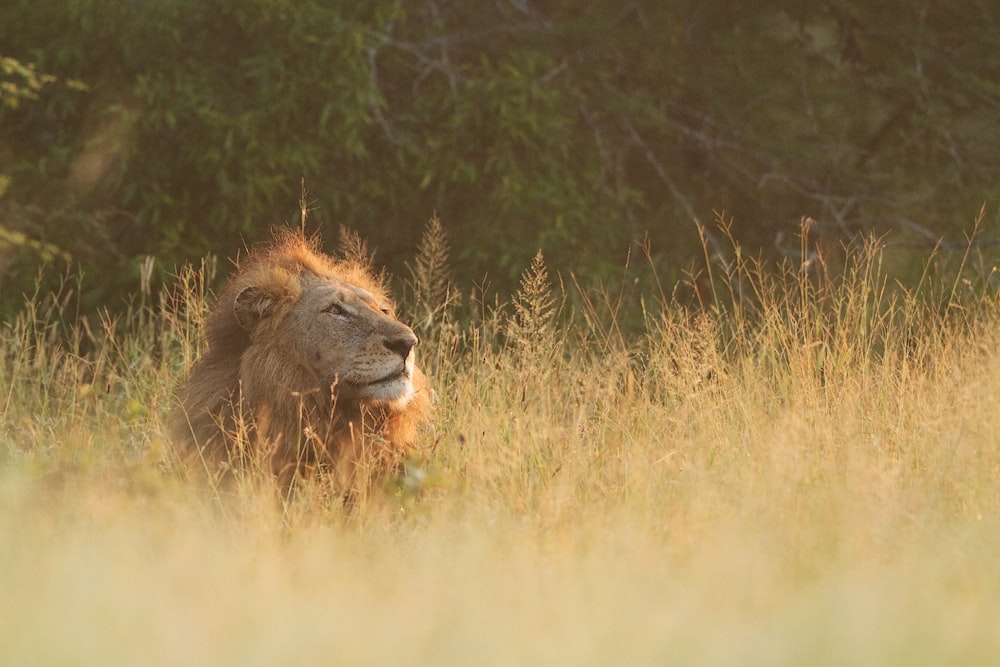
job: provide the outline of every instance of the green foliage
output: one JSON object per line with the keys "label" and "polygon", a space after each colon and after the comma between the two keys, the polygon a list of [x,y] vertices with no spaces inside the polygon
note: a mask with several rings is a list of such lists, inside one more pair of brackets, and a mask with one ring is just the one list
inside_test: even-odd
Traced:
{"label": "green foliage", "polygon": [[[502,292],[513,292],[525,265],[540,247],[551,266],[589,281],[615,276],[631,243],[648,237],[658,269],[672,276],[701,251],[694,221],[724,210],[734,217],[733,234],[743,245],[778,259],[793,257],[798,249],[789,243],[803,215],[818,221],[814,232],[836,246],[887,231],[899,252],[890,261],[906,269],[910,248],[957,236],[983,201],[996,202],[999,144],[990,130],[998,121],[1000,91],[995,84],[1000,14],[987,2],[929,6],[847,0],[817,5],[787,0],[760,8],[715,1],[696,4],[594,1],[582,13],[577,3],[339,1],[222,0],[11,0],[4,7],[0,121],[0,169],[7,191],[0,214],[3,227],[68,253],[96,278],[82,298],[86,309],[119,302],[138,285],[140,257],[156,255],[164,268],[211,253],[226,256],[266,236],[269,226],[291,222],[303,178],[315,195],[309,222],[332,238],[340,224],[359,232],[397,276],[421,237],[422,221],[434,210],[447,222],[456,277],[469,281],[489,274]],[[8,312],[37,278],[38,254],[27,252],[5,258],[0,309]],[[717,233],[708,228],[708,239],[720,261],[732,260]],[[996,214],[985,219],[986,239],[995,234]]]}
{"label": "green foliage", "polygon": [[[0,56],[0,109],[16,110],[26,103],[30,104],[39,99],[40,92],[48,86],[55,84],[59,81],[54,75],[39,73],[34,63],[23,63],[11,57]],[[27,254],[45,263],[51,262],[55,259],[70,260],[69,254],[54,244],[41,241],[30,237],[21,231],[6,227],[4,218],[0,217],[0,277],[8,271],[13,253]],[[9,175],[0,171],[0,200],[9,191],[13,180]],[[71,80],[65,82],[67,89],[77,91],[86,90],[86,85],[79,81]]]}
{"label": "green foliage", "polygon": [[39,74],[33,64],[24,64],[12,58],[0,56],[0,105],[12,109],[17,109],[23,101],[37,100],[39,91],[45,86],[56,81],[55,77],[51,75]]}

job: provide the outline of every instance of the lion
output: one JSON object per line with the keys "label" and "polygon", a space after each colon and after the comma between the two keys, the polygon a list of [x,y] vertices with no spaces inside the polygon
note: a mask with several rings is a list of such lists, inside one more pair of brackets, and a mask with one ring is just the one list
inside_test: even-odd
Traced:
{"label": "lion", "polygon": [[202,467],[221,478],[229,472],[250,467],[270,473],[286,488],[302,477],[327,476],[347,495],[394,469],[414,448],[419,428],[429,420],[430,392],[427,379],[415,365],[414,348],[419,341],[411,328],[395,319],[393,302],[367,265],[352,260],[337,260],[320,252],[318,237],[288,231],[276,233],[270,243],[243,258],[218,295],[205,320],[207,351],[194,365],[180,390],[170,427],[182,462]]}

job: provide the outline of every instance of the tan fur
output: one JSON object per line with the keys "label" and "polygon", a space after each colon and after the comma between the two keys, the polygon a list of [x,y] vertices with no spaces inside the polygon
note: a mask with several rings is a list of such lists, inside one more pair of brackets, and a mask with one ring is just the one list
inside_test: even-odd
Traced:
{"label": "tan fur", "polygon": [[219,294],[206,322],[208,351],[194,366],[180,392],[170,427],[183,461],[214,473],[250,466],[272,472],[283,485],[297,476],[325,472],[347,493],[369,479],[393,466],[413,448],[419,426],[429,418],[429,390],[425,376],[413,365],[413,332],[394,318],[392,305],[384,289],[366,266],[334,259],[319,252],[316,241],[298,233],[278,233],[270,245],[244,258]]}

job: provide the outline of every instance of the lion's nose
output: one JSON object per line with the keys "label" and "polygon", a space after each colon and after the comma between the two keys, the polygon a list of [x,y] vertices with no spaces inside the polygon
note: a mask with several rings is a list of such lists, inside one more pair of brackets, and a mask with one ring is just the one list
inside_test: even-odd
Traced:
{"label": "lion's nose", "polygon": [[390,338],[384,339],[384,346],[391,351],[396,353],[405,360],[408,356],[411,350],[418,342],[416,335],[411,332],[409,332]]}

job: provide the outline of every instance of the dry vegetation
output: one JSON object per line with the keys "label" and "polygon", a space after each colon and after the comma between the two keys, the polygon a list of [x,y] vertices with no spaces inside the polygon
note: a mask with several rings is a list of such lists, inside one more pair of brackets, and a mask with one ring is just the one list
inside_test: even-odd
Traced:
{"label": "dry vegetation", "polygon": [[738,254],[735,264],[703,277],[726,307],[681,308],[660,294],[642,296],[645,333],[633,336],[619,332],[620,296],[559,287],[538,256],[510,305],[474,293],[459,299],[447,279],[447,245],[432,223],[405,291],[422,344],[419,353],[437,391],[437,420],[405,476],[346,513],[322,488],[307,487],[280,501],[253,475],[229,491],[194,488],[162,465],[170,458],[161,423],[177,380],[198,351],[197,331],[211,265],[185,272],[159,303],[139,302],[119,320],[86,323],[55,299],[38,295],[0,333],[0,662],[7,664],[456,664],[687,664],[710,665],[989,664],[1000,657],[1000,318],[991,263],[930,261],[922,284],[906,291],[885,276],[879,244],[851,249],[834,270],[802,240],[808,263],[768,271]]}

